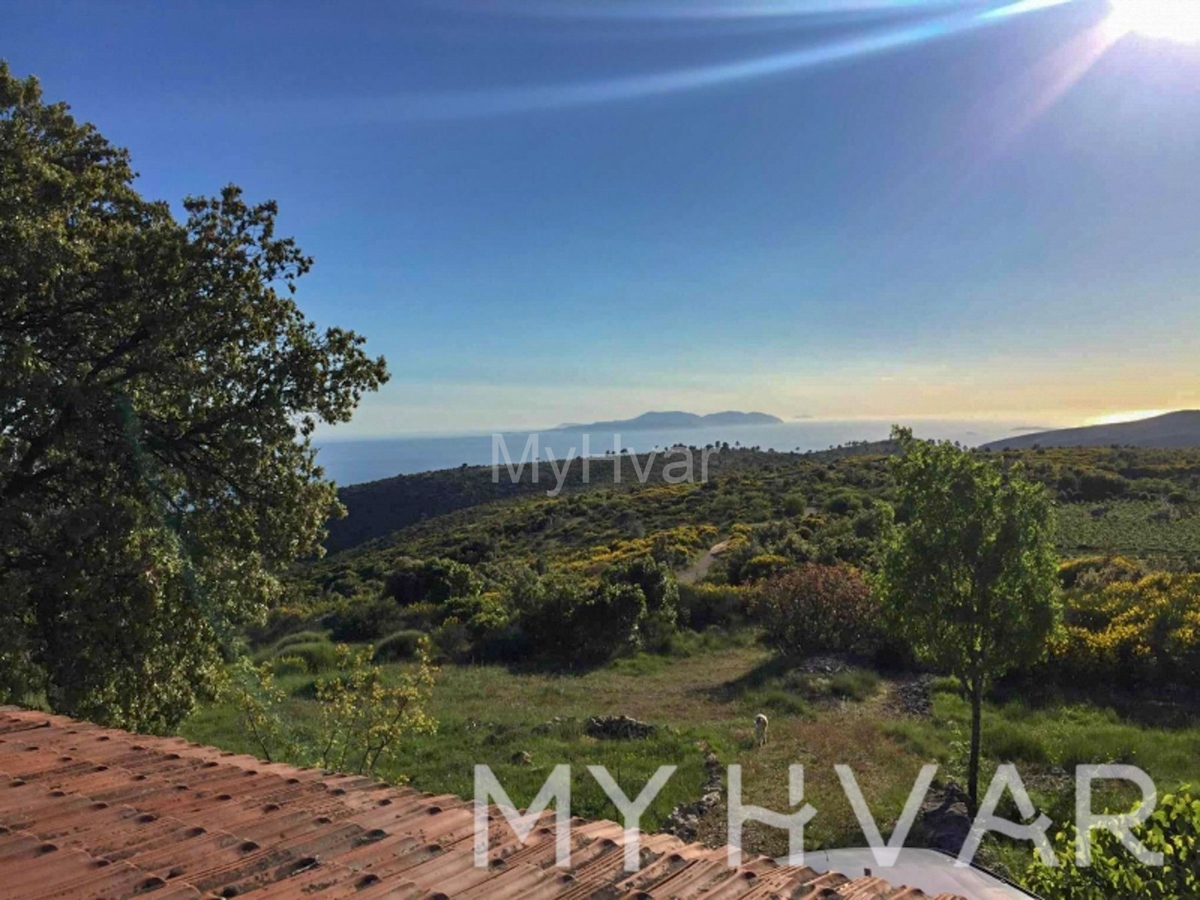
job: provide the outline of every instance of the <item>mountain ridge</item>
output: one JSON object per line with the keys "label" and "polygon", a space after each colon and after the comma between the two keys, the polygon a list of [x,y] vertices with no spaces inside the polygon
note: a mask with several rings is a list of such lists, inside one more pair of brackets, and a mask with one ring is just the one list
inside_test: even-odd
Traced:
{"label": "mountain ridge", "polygon": [[1115,445],[1163,449],[1174,449],[1200,447],[1200,410],[1181,410],[1148,418],[1126,422],[1061,429],[1016,435],[981,445],[984,450],[1030,449],[1036,446],[1049,447],[1095,447]]}

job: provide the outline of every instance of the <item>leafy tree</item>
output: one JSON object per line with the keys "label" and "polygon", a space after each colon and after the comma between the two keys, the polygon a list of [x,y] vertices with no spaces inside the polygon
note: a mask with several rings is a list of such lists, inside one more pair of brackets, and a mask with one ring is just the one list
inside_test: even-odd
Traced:
{"label": "leafy tree", "polygon": [[1052,509],[1044,487],[1026,480],[1019,466],[1004,469],[987,458],[951,444],[915,441],[908,430],[896,428],[892,436],[904,451],[893,463],[897,486],[897,525],[888,542],[881,576],[882,592],[896,629],[911,643],[919,656],[957,677],[972,706],[972,728],[967,790],[973,807],[977,804],[982,701],[990,681],[1009,670],[1041,659],[1061,617]]}
{"label": "leafy tree", "polygon": [[291,240],[275,237],[275,204],[248,205],[232,185],[216,197],[185,200],[186,221],[177,223],[166,203],[144,200],[135,189],[128,154],[70,115],[66,105],[44,103],[36,79],[19,80],[0,62],[0,663],[4,695],[43,694],[55,710],[141,730],[167,730],[185,716],[219,670],[221,640],[238,624],[253,618],[279,595],[281,567],[318,550],[326,519],[338,508],[333,486],[324,481],[309,439],[317,424],[347,421],[361,396],[387,379],[384,361],[366,356],[359,335],[335,328],[319,332],[292,300],[295,280],[312,265]]}

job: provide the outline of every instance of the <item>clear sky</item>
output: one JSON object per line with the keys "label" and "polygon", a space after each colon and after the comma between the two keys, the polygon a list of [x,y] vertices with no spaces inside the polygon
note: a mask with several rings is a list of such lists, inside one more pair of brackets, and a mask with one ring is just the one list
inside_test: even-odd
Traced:
{"label": "clear sky", "polygon": [[389,361],[394,378],[338,436],[481,431],[630,416],[649,409],[758,409],[784,417],[993,416],[1057,425],[1132,410],[1200,406],[1200,0],[399,0],[390,3],[0,2],[0,55],[132,152],[144,195],[173,200],[238,182],[252,199],[278,199],[282,229],[317,259],[297,297],[311,317],[360,330]]}

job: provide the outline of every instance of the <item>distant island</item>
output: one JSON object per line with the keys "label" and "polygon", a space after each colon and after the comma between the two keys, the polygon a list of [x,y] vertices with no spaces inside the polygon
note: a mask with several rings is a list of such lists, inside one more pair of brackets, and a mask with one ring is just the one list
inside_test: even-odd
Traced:
{"label": "distant island", "polygon": [[1099,447],[1116,445],[1146,448],[1172,449],[1200,447],[1200,410],[1185,410],[1134,421],[1045,431],[1006,438],[983,445],[983,449],[997,450],[1006,449],[1029,449],[1035,447]]}
{"label": "distant island", "polygon": [[595,422],[588,424],[559,426],[556,430],[587,431],[632,431],[698,428],[716,426],[736,426],[782,424],[783,420],[775,416],[759,412],[728,411],[704,415],[680,411],[648,412],[631,419]]}

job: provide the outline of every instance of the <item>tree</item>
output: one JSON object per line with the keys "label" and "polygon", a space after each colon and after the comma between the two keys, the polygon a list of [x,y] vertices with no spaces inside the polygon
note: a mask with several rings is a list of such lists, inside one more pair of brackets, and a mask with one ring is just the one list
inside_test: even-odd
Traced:
{"label": "tree", "polygon": [[145,201],[135,190],[127,151],[110,145],[91,125],[76,123],[65,104],[44,104],[36,79],[17,80],[0,61],[0,662],[3,696],[42,695],[58,711],[142,730],[168,730],[188,712],[220,668],[220,643],[279,595],[281,568],[319,550],[326,519],[338,509],[334,488],[324,480],[309,439],[317,424],[346,421],[362,396],[387,380],[385,363],[364,354],[362,337],[338,328],[318,331],[292,300],[296,280],[312,265],[291,240],[275,237],[275,204],[248,205],[232,185],[216,197],[185,200],[186,221],[177,223],[166,203]]}
{"label": "tree", "polygon": [[881,576],[882,594],[895,629],[911,643],[919,656],[958,678],[973,710],[967,790],[973,807],[977,804],[982,702],[989,683],[1009,670],[1041,660],[1061,617],[1052,508],[1043,486],[1027,481],[1018,465],[1005,469],[985,457],[947,443],[915,442],[910,431],[896,428],[892,436],[903,452],[892,462],[897,483],[897,524],[888,541]]}

